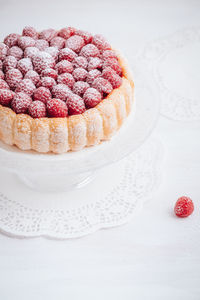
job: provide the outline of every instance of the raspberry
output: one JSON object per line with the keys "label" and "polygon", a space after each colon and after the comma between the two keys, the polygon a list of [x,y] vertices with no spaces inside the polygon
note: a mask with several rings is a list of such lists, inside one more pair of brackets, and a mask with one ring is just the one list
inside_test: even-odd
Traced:
{"label": "raspberry", "polygon": [[55,81],[57,78],[58,74],[56,70],[50,68],[46,68],[48,69],[43,70],[41,74],[42,77],[50,77],[54,79]]}
{"label": "raspberry", "polygon": [[0,61],[5,59],[6,56],[8,51],[8,46],[3,43],[0,43]]}
{"label": "raspberry", "polygon": [[192,214],[192,213],[194,210],[194,205],[192,200],[188,197],[182,196],[184,197],[180,197],[177,201],[175,205],[174,211],[176,215],[177,216],[183,218],[183,217],[187,217]]}
{"label": "raspberry", "polygon": [[33,70],[28,71],[25,75],[24,78],[25,79],[30,79],[35,85],[39,82],[40,78],[39,74],[35,71]]}
{"label": "raspberry", "polygon": [[85,93],[86,90],[90,87],[88,83],[83,81],[78,81],[74,84],[73,88],[73,92],[78,95],[81,96]]}
{"label": "raspberry", "polygon": [[3,68],[5,72],[6,72],[11,69],[14,68],[16,68],[17,62],[16,58],[13,56],[8,56],[4,59],[3,64]]}
{"label": "raspberry", "polygon": [[88,33],[90,32],[80,30],[76,30],[75,34],[81,36],[84,40],[86,44],[91,43],[93,38],[92,35],[93,34]]}
{"label": "raspberry", "polygon": [[88,44],[86,45],[81,49],[80,54],[82,56],[86,57],[86,58],[99,56],[100,54],[99,50],[98,49],[95,45],[91,44]]}
{"label": "raspberry", "polygon": [[62,60],[67,60],[71,62],[75,59],[76,56],[77,58],[77,54],[72,50],[68,48],[65,48],[60,50],[59,58],[60,62]]}
{"label": "raspberry", "polygon": [[100,51],[105,50],[110,50],[111,48],[111,46],[109,44],[102,35],[96,34],[98,35],[94,35],[93,39],[93,43]]}
{"label": "raspberry", "polygon": [[0,89],[9,89],[9,85],[8,84],[5,80],[1,79],[0,80]]}
{"label": "raspberry", "polygon": [[67,86],[64,84],[57,84],[57,85],[53,87],[52,91],[52,95],[57,98],[61,100],[66,101],[69,95],[71,95],[72,92],[71,91],[68,86]]}
{"label": "raspberry", "polygon": [[102,55],[103,59],[108,59],[113,58],[117,59],[117,56],[113,50],[106,50],[104,51],[103,51]]}
{"label": "raspberry", "polygon": [[40,88],[37,88],[34,92],[33,96],[34,100],[38,100],[41,101],[46,104],[48,100],[52,99],[51,98],[51,93],[48,88],[42,87],[38,87]]}
{"label": "raspberry", "polygon": [[9,48],[8,53],[9,56],[13,56],[18,60],[20,60],[23,56],[23,50],[17,46],[12,46],[14,47]]}
{"label": "raspberry", "polygon": [[94,69],[101,69],[101,68],[103,64],[102,60],[100,58],[96,57],[91,57],[89,60],[88,67],[88,71],[90,71]]}
{"label": "raspberry", "polygon": [[35,45],[35,40],[32,38],[28,36],[22,36],[18,38],[18,46],[23,50],[24,50],[28,47],[34,47]]}
{"label": "raspberry", "polygon": [[13,99],[14,95],[15,95],[13,91],[6,89],[0,89],[0,104],[4,106],[9,106],[12,99]]}
{"label": "raspberry", "polygon": [[30,96],[23,92],[18,92],[20,93],[16,93],[11,103],[11,106],[14,112],[15,111],[17,114],[22,113],[26,113],[28,110],[28,108],[32,102],[32,100]]}
{"label": "raspberry", "polygon": [[35,28],[34,28],[30,26],[25,26],[27,27],[24,27],[22,34],[24,36],[28,36],[34,39],[37,39],[38,38],[38,34]]}
{"label": "raspberry", "polygon": [[31,61],[30,58],[24,58],[20,60],[19,60],[17,64],[17,68],[20,70],[22,74],[26,74],[28,71],[33,70],[33,66]]}
{"label": "raspberry", "polygon": [[122,83],[122,78],[110,67],[108,67],[104,69],[102,73],[102,77],[106,79],[112,84],[113,88],[118,88]]}
{"label": "raspberry", "polygon": [[4,69],[3,68],[3,63],[0,59],[0,70]]}
{"label": "raspberry", "polygon": [[58,51],[57,47],[49,47],[45,49],[45,53],[46,52],[52,56],[56,62],[58,61],[59,49]]}
{"label": "raspberry", "polygon": [[49,45],[49,44],[46,40],[42,39],[38,40],[36,40],[35,45],[35,47],[39,49],[40,51],[44,51]]}
{"label": "raspberry", "polygon": [[55,80],[51,77],[43,77],[41,80],[41,86],[45,87],[51,90],[52,89],[55,84],[56,86],[56,84]]}
{"label": "raspberry", "polygon": [[31,117],[36,118],[41,118],[46,117],[47,113],[46,112],[46,106],[43,102],[36,100],[38,101],[33,101],[30,105],[28,109],[28,111]]}
{"label": "raspberry", "polygon": [[91,108],[96,106],[101,100],[102,99],[101,94],[99,91],[93,88],[88,88],[84,94],[83,97],[83,99],[87,108]]}
{"label": "raspberry", "polygon": [[16,90],[14,91],[19,92],[23,92],[31,96],[36,88],[32,81],[29,79],[24,79],[22,80],[21,80],[17,86]]}
{"label": "raspberry", "polygon": [[55,61],[51,55],[45,52],[40,52],[34,56],[33,59],[33,64],[36,72],[40,73],[47,68],[53,68],[55,65]]}
{"label": "raspberry", "polygon": [[93,87],[98,90],[102,95],[102,93],[104,94],[108,94],[112,92],[113,88],[110,82],[107,80],[103,78],[99,77],[100,78],[96,78],[93,82],[92,87]]}
{"label": "raspberry", "polygon": [[75,94],[72,94],[68,97],[67,102],[68,109],[69,115],[83,114],[82,113],[86,111],[85,105],[83,99],[79,96]]}
{"label": "raspberry", "polygon": [[41,80],[40,78],[36,84],[36,86],[37,88],[41,87]]}
{"label": "raspberry", "polygon": [[63,84],[67,85],[70,89],[72,89],[75,82],[75,81],[73,77],[70,73],[64,73],[60,75],[59,74],[57,81],[59,84]]}
{"label": "raspberry", "polygon": [[17,69],[13,69],[9,70],[6,74],[6,80],[11,89],[15,89],[21,80],[22,80],[23,76],[21,72]]}
{"label": "raspberry", "polygon": [[86,69],[88,65],[87,59],[86,58],[82,56],[79,56],[75,58],[72,63],[75,68],[79,68],[80,67]]}
{"label": "raspberry", "polygon": [[55,68],[58,72],[58,74],[67,73],[65,72],[70,73],[72,73],[74,69],[72,63],[66,60],[64,60],[60,61],[60,62],[56,64]]}
{"label": "raspberry", "polygon": [[4,79],[5,76],[4,75],[3,71],[1,69],[0,72],[0,79]]}
{"label": "raspberry", "polygon": [[58,33],[58,36],[63,37],[61,38],[67,39],[73,35],[74,33],[75,35],[75,30],[76,32],[75,28],[72,27],[69,27],[61,29]]}
{"label": "raspberry", "polygon": [[24,52],[24,58],[28,58],[32,59],[34,56],[35,55],[39,53],[39,49],[35,47],[27,47]]}
{"label": "raspberry", "polygon": [[73,76],[76,81],[85,81],[87,77],[88,72],[84,69],[82,68],[77,68],[73,71],[72,75],[73,73]]}
{"label": "raspberry", "polygon": [[99,70],[95,69],[90,71],[89,71],[87,75],[86,82],[91,85],[96,78],[100,76],[101,76],[101,72]]}
{"label": "raspberry", "polygon": [[59,49],[60,49],[64,48],[65,44],[65,39],[61,37],[57,36],[53,38],[50,43],[50,46],[57,47]]}
{"label": "raspberry", "polygon": [[49,42],[55,37],[57,36],[57,34],[56,30],[52,29],[45,29],[47,30],[43,30],[39,35],[39,39],[43,39]]}
{"label": "raspberry", "polygon": [[65,102],[59,99],[52,99],[48,101],[47,106],[47,110],[50,117],[67,117],[68,115],[68,110],[67,106]]}
{"label": "raspberry", "polygon": [[4,40],[4,42],[9,48],[13,46],[16,46],[18,42],[18,38],[21,36],[19,34],[11,33],[13,34],[9,34]]}
{"label": "raspberry", "polygon": [[110,58],[110,59],[105,60],[103,64],[103,68],[110,67],[119,75],[121,76],[122,74],[122,69],[120,65],[119,64],[118,60],[114,58]]}
{"label": "raspberry", "polygon": [[82,48],[85,44],[84,40],[81,36],[77,35],[74,35],[72,36],[68,39],[67,40],[65,44],[65,48],[66,47],[72,50],[77,53],[79,53]]}

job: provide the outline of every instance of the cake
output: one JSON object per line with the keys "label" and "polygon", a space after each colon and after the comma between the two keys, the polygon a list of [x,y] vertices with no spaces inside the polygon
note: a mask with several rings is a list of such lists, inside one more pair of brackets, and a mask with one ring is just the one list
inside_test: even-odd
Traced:
{"label": "cake", "polygon": [[34,150],[41,153],[64,153],[68,151],[76,151],[88,146],[98,145],[101,141],[110,139],[121,126],[131,111],[134,100],[134,85],[131,73],[126,61],[117,50],[113,49],[102,35],[93,35],[87,32],[70,27],[64,28],[60,30],[48,29],[38,32],[33,27],[27,26],[23,30],[21,35],[13,33],[8,35],[0,45],[0,140],[9,145],[16,146],[22,150]]}

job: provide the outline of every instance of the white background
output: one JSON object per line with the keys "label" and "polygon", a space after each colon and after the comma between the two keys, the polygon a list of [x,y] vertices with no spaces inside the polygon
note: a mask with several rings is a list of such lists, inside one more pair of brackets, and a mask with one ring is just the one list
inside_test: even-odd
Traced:
{"label": "white background", "polygon": [[[28,300],[105,299],[141,300],[150,299],[175,300],[179,299],[200,300],[200,294],[200,134],[200,122],[185,123],[172,121],[160,117],[153,135],[158,137],[163,141],[165,149],[165,161],[163,169],[163,180],[160,188],[152,201],[145,204],[143,210],[137,218],[128,224],[118,228],[103,230],[81,239],[64,241],[56,241],[39,238],[23,240],[9,238],[0,234],[0,300],[7,300]],[[94,32],[103,33],[117,47],[121,49],[131,61],[131,56],[147,42],[174,32],[183,28],[200,25],[200,1],[168,1],[140,1],[114,0],[84,1],[68,0],[28,1],[0,0],[0,39],[12,32],[20,32],[24,25],[34,25],[38,30],[50,27],[59,28],[70,25]],[[189,195],[195,202],[195,213],[189,219],[179,219],[173,216],[173,206],[177,198],[182,195]]]}

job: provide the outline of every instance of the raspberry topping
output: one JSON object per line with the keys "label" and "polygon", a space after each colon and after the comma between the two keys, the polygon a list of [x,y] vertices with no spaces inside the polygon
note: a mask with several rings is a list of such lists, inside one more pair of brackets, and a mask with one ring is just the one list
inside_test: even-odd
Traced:
{"label": "raspberry topping", "polygon": [[61,37],[57,36],[58,37],[55,37],[51,40],[50,45],[50,46],[54,47],[58,47],[56,48],[60,49],[64,48],[65,44],[65,39]]}
{"label": "raspberry topping", "polygon": [[9,106],[11,101],[12,100],[14,96],[14,92],[10,91],[12,90],[4,89],[0,89],[0,104],[4,106]]}
{"label": "raspberry topping", "polygon": [[42,52],[42,51],[35,55],[34,54],[33,60],[33,64],[36,72],[40,73],[47,68],[53,68],[55,64],[55,61],[51,55],[45,52]]}
{"label": "raspberry topping", "polygon": [[8,45],[7,47],[4,43],[0,43],[0,60],[4,60],[6,57],[8,50]]}
{"label": "raspberry topping", "polygon": [[38,34],[35,28],[34,28],[30,26],[25,26],[27,27],[24,27],[22,34],[24,36],[28,36],[34,39],[37,39],[38,38]]}
{"label": "raspberry topping", "polygon": [[93,39],[93,43],[100,51],[103,50],[110,50],[111,48],[111,46],[109,44],[102,35],[96,34],[98,35],[94,35]]}
{"label": "raspberry topping", "polygon": [[68,97],[67,102],[68,110],[70,115],[82,114],[86,109],[85,106],[83,99],[79,96],[75,94],[72,94]]}
{"label": "raspberry topping", "polygon": [[4,74],[2,70],[0,70],[0,79],[4,79],[5,78]]}
{"label": "raspberry topping", "polygon": [[104,69],[102,73],[102,76],[106,79],[112,84],[113,88],[117,88],[121,85],[122,81],[122,78],[110,67],[108,67]]}
{"label": "raspberry topping", "polygon": [[83,97],[86,107],[89,108],[95,107],[101,100],[102,99],[101,94],[99,91],[93,88],[88,88],[84,94]]}
{"label": "raspberry topping", "polygon": [[5,72],[6,72],[11,69],[16,67],[17,63],[17,61],[15,57],[13,56],[8,56],[4,59],[3,64],[3,68]]}
{"label": "raspberry topping", "polygon": [[39,49],[35,47],[27,47],[24,52],[24,58],[28,58],[33,59],[34,56],[39,53]]}
{"label": "raspberry topping", "polygon": [[46,117],[46,106],[43,102],[36,100],[37,101],[33,101],[30,105],[28,109],[30,116],[34,118],[39,118]]}
{"label": "raspberry topping", "polygon": [[55,86],[54,86],[52,90],[52,93],[53,97],[60,99],[64,101],[66,101],[69,95],[71,95],[72,92],[71,91],[67,85],[63,84],[59,84]]}
{"label": "raspberry topping", "polygon": [[96,78],[91,85],[101,93],[106,94],[108,94],[112,92],[113,88],[110,82],[107,80],[101,77]]}
{"label": "raspberry topping", "polygon": [[67,117],[68,115],[68,109],[66,103],[59,99],[52,99],[48,101],[47,106],[47,110],[50,117]]}
{"label": "raspberry topping", "polygon": [[20,60],[19,60],[17,64],[17,67],[19,71],[21,71],[22,74],[26,74],[28,71],[33,70],[33,66],[31,61],[30,58],[24,58]]}
{"label": "raspberry topping", "polygon": [[84,40],[86,44],[91,43],[93,38],[92,35],[93,34],[88,33],[90,32],[80,30],[76,30],[75,34],[81,36]]}
{"label": "raspberry topping", "polygon": [[43,70],[41,74],[42,77],[50,77],[56,80],[58,75],[57,71],[53,69],[50,68],[46,68],[48,69]]}
{"label": "raspberry topping", "polygon": [[55,68],[58,72],[58,74],[67,73],[65,72],[70,73],[72,73],[74,69],[72,63],[67,60],[64,60],[60,61],[60,62],[56,64]]}
{"label": "raspberry topping", "polygon": [[47,41],[50,42],[57,34],[56,30],[52,29],[45,29],[47,30],[43,30],[39,35],[39,39],[42,39]]}
{"label": "raspberry topping", "polygon": [[84,40],[81,36],[77,35],[74,35],[72,36],[68,39],[67,40],[65,44],[65,48],[66,47],[74,51],[75,52],[79,53],[82,48],[85,44]]}
{"label": "raspberry topping", "polygon": [[43,77],[41,80],[41,86],[45,87],[51,90],[53,87],[54,86],[56,85],[56,81],[51,77]]}
{"label": "raspberry topping", "polygon": [[75,82],[75,80],[73,76],[69,73],[64,73],[60,75],[59,74],[57,81],[59,84],[63,84],[67,85],[70,89],[72,89]]}
{"label": "raspberry topping", "polygon": [[41,87],[37,88],[34,92],[33,97],[34,100],[38,100],[46,104],[49,99],[50,101],[51,97],[51,93],[49,89],[45,87]]}
{"label": "raspberry topping", "polygon": [[32,70],[29,71],[25,74],[24,79],[30,79],[35,85],[40,81],[40,77],[39,75],[36,71]]}
{"label": "raspberry topping", "polygon": [[174,211],[176,215],[177,216],[182,218],[187,217],[192,214],[192,213],[194,210],[194,205],[192,200],[188,197],[183,196],[178,199],[175,205]]}
{"label": "raspberry topping", "polygon": [[101,69],[101,68],[103,64],[102,60],[100,58],[96,57],[91,57],[89,60],[88,67],[88,71],[90,71],[94,69]]}
{"label": "raspberry topping", "polygon": [[55,62],[59,61],[58,60],[59,51],[57,47],[47,47],[49,48],[45,48],[45,52],[47,52],[49,54],[54,58]]}
{"label": "raspberry topping", "polygon": [[6,74],[6,80],[8,84],[11,89],[15,89],[21,80],[22,80],[23,76],[21,72],[17,69],[13,69],[9,70]]}
{"label": "raspberry topping", "polygon": [[103,66],[103,68],[110,67],[114,70],[115,70],[116,73],[121,76],[122,72],[122,69],[120,65],[119,64],[118,60],[114,58],[110,58],[106,60],[105,59]]}
{"label": "raspberry topping", "polygon": [[84,96],[83,95],[85,92],[90,86],[87,82],[82,81],[78,81],[74,84],[73,88],[73,92],[78,95],[80,96]]}
{"label": "raspberry topping", "polygon": [[20,60],[23,56],[23,50],[17,46],[12,46],[14,47],[9,48],[8,53],[9,56],[13,56],[18,60]]}
{"label": "raspberry topping", "polygon": [[10,49],[10,47],[15,46],[18,44],[18,39],[20,36],[19,34],[11,33],[13,34],[9,34],[4,40],[4,42]]}
{"label": "raspberry topping", "polygon": [[59,60],[67,60],[71,62],[77,57],[77,54],[72,50],[68,48],[65,48],[61,50],[59,56]]}
{"label": "raspberry topping", "polygon": [[40,51],[44,51],[49,45],[49,43],[44,39],[38,39],[40,40],[36,40],[35,45],[35,47],[39,49]]}
{"label": "raspberry topping", "polygon": [[0,89],[9,89],[9,85],[8,84],[5,80],[1,79],[0,80]]}
{"label": "raspberry topping", "polygon": [[24,79],[22,80],[21,80],[17,86],[16,90],[14,91],[19,92],[23,92],[29,95],[33,95],[33,93],[36,88],[32,81],[29,79]]}
{"label": "raspberry topping", "polygon": [[23,92],[18,92],[20,93],[16,93],[11,103],[11,106],[12,108],[17,114],[22,113],[26,113],[29,107],[32,102],[32,98],[30,96]]}
{"label": "raspberry topping", "polygon": [[73,72],[73,76],[76,81],[85,81],[87,77],[88,72],[84,69],[82,68],[76,68]]}
{"label": "raspberry topping", "polygon": [[75,58],[72,63],[74,64],[72,65],[76,68],[80,68],[79,67],[86,69],[88,65],[87,59],[86,58],[82,56],[79,56]]}
{"label": "raspberry topping", "polygon": [[28,36],[22,36],[18,38],[18,46],[23,50],[25,50],[25,48],[30,47],[34,47],[35,45],[35,40],[32,38]]}
{"label": "raspberry topping", "polygon": [[95,69],[90,71],[89,71],[87,75],[87,79],[86,80],[88,84],[92,85],[93,82],[97,77],[101,76],[101,72],[99,70]]}
{"label": "raspberry topping", "polygon": [[91,44],[88,44],[86,45],[81,49],[80,54],[81,55],[87,58],[92,57],[99,56],[100,54],[99,50],[95,45]]}
{"label": "raspberry topping", "polygon": [[61,29],[58,33],[58,36],[63,37],[61,38],[67,39],[73,35],[74,33],[75,35],[75,30],[76,32],[75,28],[72,27],[69,27]]}

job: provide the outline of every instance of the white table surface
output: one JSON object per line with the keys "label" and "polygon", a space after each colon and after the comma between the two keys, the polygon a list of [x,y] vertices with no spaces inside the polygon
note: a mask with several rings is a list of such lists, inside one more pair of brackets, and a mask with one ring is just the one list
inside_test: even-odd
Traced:
{"label": "white table surface", "polygon": [[[175,300],[179,299],[200,300],[200,186],[199,182],[200,172],[200,122],[185,123],[172,121],[160,117],[153,135],[160,138],[163,142],[165,147],[165,161],[163,169],[163,181],[154,199],[146,204],[138,217],[128,224],[121,227],[100,231],[81,239],[62,241],[49,240],[41,238],[29,239],[12,239],[0,234],[0,300],[7,300],[28,300],[105,299],[143,299],[170,299]],[[26,25],[34,25],[38,30],[47,27],[61,27],[69,25],[104,34],[130,58],[132,53],[136,53],[138,48],[143,46],[146,42],[187,27],[200,26],[200,4],[199,0],[177,1],[132,1],[106,0],[96,1],[40,0],[30,1],[0,0],[0,38],[11,32],[18,32]],[[189,195],[194,201],[196,210],[189,219],[178,219],[173,216],[173,206],[177,198],[182,195]]]}

